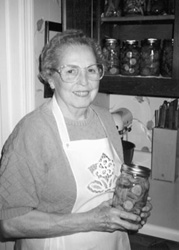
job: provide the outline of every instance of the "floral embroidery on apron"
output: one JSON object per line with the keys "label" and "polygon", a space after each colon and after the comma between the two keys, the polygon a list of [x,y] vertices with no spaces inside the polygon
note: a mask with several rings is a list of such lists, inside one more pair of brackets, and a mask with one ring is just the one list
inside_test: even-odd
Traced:
{"label": "floral embroidery on apron", "polygon": [[89,167],[89,169],[93,175],[95,179],[95,180],[91,182],[88,186],[88,189],[95,193],[102,193],[111,190],[113,186],[114,187],[117,177],[118,176],[114,175],[114,171],[115,165],[113,160],[108,157],[105,153],[103,153],[98,163],[94,164]]}

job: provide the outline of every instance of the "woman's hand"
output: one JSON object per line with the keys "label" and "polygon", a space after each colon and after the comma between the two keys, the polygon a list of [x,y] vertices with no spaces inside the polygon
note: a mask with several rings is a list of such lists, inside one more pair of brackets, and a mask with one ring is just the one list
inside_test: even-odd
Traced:
{"label": "woman's hand", "polygon": [[148,197],[147,201],[146,206],[142,208],[142,210],[140,214],[141,220],[141,227],[146,223],[149,216],[151,215],[152,205],[150,201],[151,201],[151,197]]}
{"label": "woman's hand", "polygon": [[137,215],[129,212],[125,212],[121,207],[116,208],[112,207],[112,200],[107,201],[103,202],[95,208],[87,212],[77,213],[73,213],[61,215],[56,213],[44,213],[36,210],[32,210],[32,211],[24,215],[20,216],[7,220],[1,221],[0,226],[0,233],[1,235],[0,240],[5,241],[13,239],[22,238],[45,238],[61,236],[68,235],[80,232],[98,231],[105,232],[113,232],[118,230],[123,231],[136,231],[140,229],[145,223],[150,214],[152,207],[150,203],[150,199],[149,197],[147,204],[142,210],[141,214]]}
{"label": "woman's hand", "polygon": [[109,232],[113,232],[118,230],[123,231],[131,230],[136,231],[140,229],[141,227],[141,217],[138,215],[128,212],[124,211],[122,207],[120,208],[121,207],[116,208],[112,207],[112,200],[102,202],[99,206],[89,211],[89,217],[91,223],[92,221],[91,227],[89,227],[89,231],[98,231]]}

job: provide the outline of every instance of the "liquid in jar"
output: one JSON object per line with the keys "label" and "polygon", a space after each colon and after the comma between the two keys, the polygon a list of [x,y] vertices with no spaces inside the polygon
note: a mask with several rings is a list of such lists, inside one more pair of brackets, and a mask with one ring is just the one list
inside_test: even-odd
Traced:
{"label": "liquid in jar", "polygon": [[116,186],[113,198],[113,206],[117,208],[118,206],[122,207],[125,211],[132,212],[136,214],[140,214],[141,210],[146,204],[149,190],[150,186],[149,179],[151,169],[141,166],[133,164],[123,164],[121,168],[121,174],[118,178],[116,182]]}

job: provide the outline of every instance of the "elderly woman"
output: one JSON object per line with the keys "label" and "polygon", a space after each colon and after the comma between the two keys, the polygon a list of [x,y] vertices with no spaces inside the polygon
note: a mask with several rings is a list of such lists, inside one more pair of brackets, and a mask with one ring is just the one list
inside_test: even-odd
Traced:
{"label": "elderly woman", "polygon": [[123,161],[123,154],[119,135],[109,111],[91,104],[98,93],[99,83],[104,74],[103,58],[100,47],[91,39],[86,37],[81,31],[71,30],[57,34],[44,48],[41,54],[40,76],[43,81],[48,82],[54,91],[53,97],[31,113],[25,116],[17,125],[5,144],[3,149],[0,172],[0,235],[2,241],[15,240],[15,250],[87,250],[91,249],[102,250],[129,250],[130,246],[127,233],[129,229],[135,231],[142,227],[150,213],[151,207],[149,202],[143,210],[140,215],[133,214],[112,206],[112,199],[117,177],[120,175],[120,168]]}

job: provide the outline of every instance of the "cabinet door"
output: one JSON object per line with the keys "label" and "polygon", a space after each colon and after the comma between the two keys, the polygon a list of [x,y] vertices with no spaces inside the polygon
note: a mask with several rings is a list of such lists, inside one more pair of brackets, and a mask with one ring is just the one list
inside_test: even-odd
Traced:
{"label": "cabinet door", "polygon": [[135,77],[126,77],[119,75],[105,75],[101,82],[99,91],[103,93],[115,94],[130,95],[152,96],[157,97],[169,97],[174,98],[179,97],[179,38],[178,34],[179,26],[179,1],[175,0],[175,13],[170,15],[146,16],[137,16],[105,17],[101,14],[105,11],[102,9],[101,0],[97,0],[98,3],[96,11],[97,15],[98,33],[98,41],[102,44],[103,38],[108,37],[115,38],[121,40],[134,39],[139,41],[146,38],[150,38],[169,39],[174,38],[173,63],[173,68],[172,77],[168,78],[159,76],[160,77],[143,77],[139,76]]}
{"label": "cabinet door", "polygon": [[96,1],[92,0],[62,0],[62,6],[63,24],[63,28],[64,30],[69,29],[80,29],[84,31],[86,35],[93,37],[94,31],[94,27],[93,23],[94,21],[94,17],[93,6]]}

